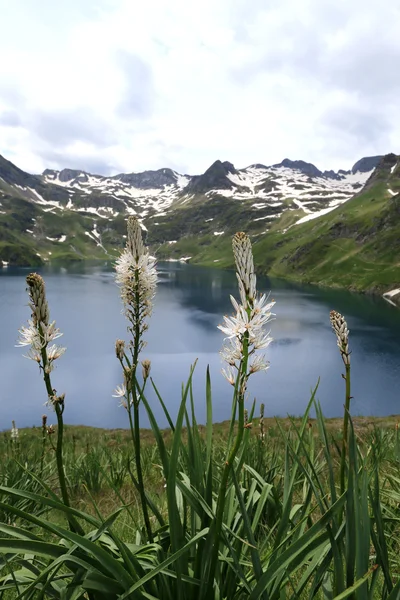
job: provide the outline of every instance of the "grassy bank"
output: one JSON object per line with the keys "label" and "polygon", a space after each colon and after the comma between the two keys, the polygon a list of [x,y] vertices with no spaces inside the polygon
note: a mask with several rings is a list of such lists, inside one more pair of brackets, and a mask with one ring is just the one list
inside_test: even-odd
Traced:
{"label": "grassy bank", "polygon": [[[232,412],[230,421],[213,425],[213,392],[208,370],[205,384],[206,426],[197,425],[192,381],[194,364],[182,389],[178,414],[174,422],[150,374],[150,361],[139,361],[157,284],[154,262],[143,244],[138,220],[129,218],[127,247],[115,266],[128,325],[129,341],[115,340],[115,358],[120,364],[123,383],[114,392],[126,413],[128,430],[104,430],[64,425],[65,394],[56,392],[52,383],[53,362],[61,358],[65,350],[52,342],[61,336],[50,316],[43,277],[33,273],[26,277],[32,319],[20,331],[20,345],[29,346],[28,357],[39,365],[48,404],[53,408],[56,427],[49,426],[45,415],[41,427],[18,431],[16,426],[0,435],[0,600],[286,600],[290,598],[330,600],[397,600],[400,596],[400,438],[396,417],[351,419],[351,345],[345,317],[332,310],[329,316],[342,362],[344,419],[325,420],[314,391],[302,418],[265,419],[265,406],[246,402],[248,379],[269,369],[263,351],[271,341],[267,328],[274,302],[257,293],[250,237],[242,233],[235,234],[232,244],[238,278],[238,300],[232,299],[234,313],[219,326],[225,338],[221,354],[225,363],[224,375],[232,390]],[[146,395],[151,385],[170,428],[161,431]],[[146,411],[152,429],[141,430],[139,406]],[[313,409],[317,418],[308,418]]]}

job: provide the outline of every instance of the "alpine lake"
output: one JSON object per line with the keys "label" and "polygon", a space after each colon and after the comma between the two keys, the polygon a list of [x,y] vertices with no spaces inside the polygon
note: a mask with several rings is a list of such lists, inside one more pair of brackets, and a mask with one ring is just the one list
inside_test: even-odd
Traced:
{"label": "alpine lake", "polygon": [[[400,310],[380,298],[259,277],[257,283],[258,292],[270,292],[276,303],[270,332],[274,340],[265,352],[270,364],[269,371],[251,375],[249,382],[247,408],[256,398],[258,415],[260,403],[265,403],[265,416],[302,415],[319,380],[316,396],[326,417],[334,417],[343,415],[344,391],[343,366],[329,319],[330,310],[335,309],[344,315],[349,325],[352,373],[352,415],[383,416],[400,413]],[[99,265],[82,264],[64,267],[50,265],[38,271],[45,279],[51,317],[65,335],[57,341],[68,349],[57,363],[51,379],[58,393],[66,392],[64,422],[107,428],[126,428],[128,424],[126,412],[113,395],[115,387],[122,382],[122,372],[114,350],[116,338],[129,339],[119,293],[111,263]],[[233,389],[220,373],[222,363],[219,354],[224,336],[217,328],[224,316],[232,313],[230,294],[238,298],[235,272],[197,267],[186,263],[166,262],[158,264],[159,279],[153,312],[145,338],[147,342],[141,357],[151,359],[151,376],[172,416],[176,416],[181,399],[182,383],[187,381],[191,366],[197,360],[193,381],[194,401],[198,423],[204,423],[206,418],[205,395],[206,368],[210,366],[213,403],[213,421],[219,422],[230,418]],[[40,425],[42,413],[48,413],[48,423],[56,421],[52,410],[44,406],[46,399],[44,384],[36,363],[23,357],[29,348],[17,348],[18,330],[30,317],[25,279],[30,269],[0,268],[0,429],[9,429],[14,418],[18,427]],[[148,381],[146,393],[161,427],[167,422],[152,385]],[[142,427],[150,424],[143,410]]]}

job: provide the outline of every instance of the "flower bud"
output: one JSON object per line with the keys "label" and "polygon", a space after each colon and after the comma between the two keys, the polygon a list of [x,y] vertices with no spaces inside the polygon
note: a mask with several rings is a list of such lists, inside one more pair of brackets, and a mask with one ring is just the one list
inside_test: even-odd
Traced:
{"label": "flower bud", "polygon": [[149,376],[151,368],[151,361],[147,359],[146,359],[142,361],[142,375],[145,382]]}
{"label": "flower bud", "polygon": [[122,361],[124,357],[125,347],[125,343],[123,340],[119,339],[117,339],[115,343],[115,347],[116,357],[121,361]]}

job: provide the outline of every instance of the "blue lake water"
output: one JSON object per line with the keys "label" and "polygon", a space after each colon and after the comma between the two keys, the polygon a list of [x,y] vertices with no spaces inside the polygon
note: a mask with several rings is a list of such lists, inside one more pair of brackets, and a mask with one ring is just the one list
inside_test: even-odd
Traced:
{"label": "blue lake water", "polygon": [[[303,413],[310,396],[310,391],[321,378],[317,395],[326,416],[340,416],[343,409],[344,387],[342,363],[329,322],[329,311],[334,308],[346,316],[349,325],[352,354],[352,413],[356,415],[387,415],[400,413],[400,311],[382,299],[333,290],[327,290],[259,277],[257,286],[260,291],[272,290],[276,316],[270,327],[274,341],[266,351],[271,364],[269,371],[253,375],[250,380],[248,406],[253,398],[265,403],[267,416]],[[123,381],[114,351],[115,338],[127,338],[125,319],[121,312],[121,304],[111,265],[98,266],[48,267],[40,271],[45,279],[51,315],[65,335],[58,341],[67,347],[67,352],[58,362],[51,379],[58,393],[66,392],[65,422],[112,428],[128,426],[126,414],[112,395],[115,386]],[[182,382],[186,380],[192,363],[198,358],[194,379],[195,399],[198,421],[205,421],[205,374],[208,363],[211,371],[215,422],[229,418],[232,388],[220,374],[221,363],[219,353],[224,336],[217,328],[224,314],[232,313],[229,294],[237,295],[235,273],[177,263],[160,263],[158,267],[160,276],[154,311],[146,337],[148,344],[141,356],[152,360],[152,375],[171,413],[176,415]],[[46,396],[43,382],[36,364],[22,357],[25,349],[15,347],[19,328],[30,317],[25,281],[28,269],[0,269],[0,429],[10,428],[12,418],[21,427],[40,424],[42,412],[49,411],[49,423],[53,421],[51,410],[44,407]],[[167,423],[149,386],[148,395],[161,426]],[[143,414],[143,426],[148,423]]]}

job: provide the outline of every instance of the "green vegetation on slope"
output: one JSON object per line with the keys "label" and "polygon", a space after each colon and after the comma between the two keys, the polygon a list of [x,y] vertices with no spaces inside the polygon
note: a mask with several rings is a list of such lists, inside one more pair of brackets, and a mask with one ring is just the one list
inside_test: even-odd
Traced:
{"label": "green vegetation on slope", "polygon": [[[216,195],[197,194],[190,202],[174,205],[174,209],[160,215],[152,215],[146,222],[148,230],[146,242],[159,259],[190,257],[191,263],[222,268],[232,268],[231,237],[238,230],[247,231],[251,237],[259,271],[268,275],[322,285],[347,288],[359,291],[383,292],[400,286],[400,169],[397,156],[390,154],[382,159],[362,192],[329,213],[299,225],[295,224],[305,214],[289,199],[285,200],[286,210],[276,219],[273,214],[255,220],[251,203]],[[114,218],[99,218],[96,214],[67,210],[50,210],[17,195],[26,193],[15,189],[3,180],[3,192],[0,215],[0,259],[12,264],[36,266],[44,261],[94,260],[116,257],[123,246],[126,216],[122,211]],[[78,201],[83,205],[89,201],[85,198]],[[66,237],[64,242],[58,241],[61,235]],[[99,237],[92,234],[95,226]]]}
{"label": "green vegetation on slope", "polygon": [[[400,286],[400,168],[394,168],[398,158],[388,154],[382,161],[362,192],[328,214],[298,225],[294,223],[303,216],[301,211],[287,210],[273,223],[268,232],[260,234],[244,219],[252,234],[255,259],[260,272],[273,276],[333,287],[343,287],[359,291],[383,292]],[[230,251],[230,239],[225,236],[215,238],[212,233],[197,236],[181,238],[173,247],[162,246],[161,250],[167,257],[192,256],[192,262],[208,266],[233,267]]]}
{"label": "green vegetation on slope", "polygon": [[[272,276],[286,277],[323,285],[344,287],[356,290],[384,291],[400,285],[400,195],[391,196],[386,183],[376,181],[369,189],[326,215],[299,225],[292,226],[286,233],[271,232],[253,246],[256,260],[262,267],[262,271]],[[392,184],[391,190],[396,192],[396,186]]]}

